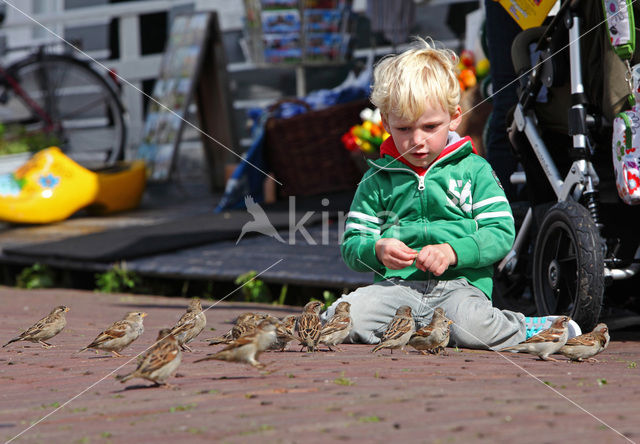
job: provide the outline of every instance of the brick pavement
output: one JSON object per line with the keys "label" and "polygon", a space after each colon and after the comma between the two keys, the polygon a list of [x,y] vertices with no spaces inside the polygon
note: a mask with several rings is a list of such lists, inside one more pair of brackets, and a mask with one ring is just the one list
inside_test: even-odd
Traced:
{"label": "brick pavement", "polygon": [[135,363],[86,352],[74,356],[74,352],[91,341],[100,330],[129,310],[144,310],[150,314],[145,320],[146,333],[126,351],[129,356],[142,352],[154,339],[159,328],[175,322],[185,309],[186,299],[147,296],[111,295],[60,289],[27,291],[0,287],[0,341],[4,343],[60,303],[71,306],[66,330],[50,341],[58,347],[47,351],[34,344],[19,342],[0,350],[0,441],[9,440],[50,413],[56,411],[12,442],[45,443],[200,442],[386,442],[465,443],[469,442],[568,443],[605,443],[640,442],[640,367],[640,333],[612,333],[613,341],[598,363],[541,362],[530,356],[448,348],[449,356],[422,356],[416,352],[371,354],[369,345],[344,345],[345,352],[301,353],[291,345],[288,352],[263,354],[262,358],[275,372],[266,376],[249,367],[215,361],[192,363],[213,349],[199,339],[223,333],[238,314],[246,310],[268,311],[280,317],[299,309],[224,302],[207,311],[208,329],[193,343],[194,353],[185,355],[177,377],[170,380],[175,389],[149,388],[147,381],[133,380],[123,386],[110,375],[131,370]]}

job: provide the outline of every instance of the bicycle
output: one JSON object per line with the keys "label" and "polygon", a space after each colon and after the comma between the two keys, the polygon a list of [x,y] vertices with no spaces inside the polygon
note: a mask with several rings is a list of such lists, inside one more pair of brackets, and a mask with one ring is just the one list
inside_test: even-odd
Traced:
{"label": "bicycle", "polygon": [[[5,67],[0,65],[0,103],[9,109],[12,118],[2,121],[3,125],[16,125],[24,133],[36,137],[48,145],[57,145],[70,157],[83,166],[92,169],[110,166],[124,158],[126,138],[125,110],[118,96],[117,86],[111,78],[103,75],[87,61],[79,59],[70,54],[49,53],[41,46],[37,51]],[[31,147],[39,149],[47,146]]]}

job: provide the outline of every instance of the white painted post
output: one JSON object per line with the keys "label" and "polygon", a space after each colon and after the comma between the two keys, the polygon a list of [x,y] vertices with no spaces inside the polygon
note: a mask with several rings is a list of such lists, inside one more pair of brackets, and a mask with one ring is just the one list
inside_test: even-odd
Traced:
{"label": "white painted post", "polygon": [[[143,123],[143,102],[144,96],[139,92],[143,89],[141,80],[133,80],[131,83],[135,88],[130,85],[125,83],[122,90],[122,99],[129,114],[129,129],[127,145],[125,152],[127,157],[129,157],[129,151],[132,147],[131,144],[141,139]],[[139,27],[139,22],[137,13],[120,17],[119,33],[118,40],[119,40],[120,62],[125,64],[130,61],[134,61],[140,59],[141,53]]]}

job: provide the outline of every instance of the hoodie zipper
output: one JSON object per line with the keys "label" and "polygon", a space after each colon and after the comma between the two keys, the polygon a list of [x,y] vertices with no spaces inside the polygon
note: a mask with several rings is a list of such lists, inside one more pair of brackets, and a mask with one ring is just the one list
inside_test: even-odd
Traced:
{"label": "hoodie zipper", "polygon": [[[426,223],[427,208],[426,197],[423,191],[425,190],[425,182],[426,174],[422,175],[422,176],[416,173],[412,170],[401,168],[393,168],[381,167],[369,160],[370,165],[374,166],[379,169],[385,171],[394,171],[412,174],[416,177],[418,181],[418,185],[419,197],[421,208],[421,216],[422,220]],[[427,239],[426,228],[426,224],[424,228],[425,231],[424,235]]]}
{"label": "hoodie zipper", "polygon": [[375,163],[371,159],[367,159],[368,164],[377,168],[384,171],[396,171],[408,173],[412,174],[417,177],[418,181],[418,190],[422,192],[425,188],[425,178],[427,174],[435,165],[439,164],[446,159],[450,158],[452,154],[457,152],[461,147],[465,146],[467,142],[461,144],[452,151],[446,154],[445,156],[435,160],[432,164],[427,167],[425,174],[421,175],[418,174],[414,171],[409,169],[392,167],[391,168],[380,166]]}
{"label": "hoodie zipper", "polygon": [[394,171],[412,174],[417,178],[418,182],[418,189],[420,197],[421,213],[421,217],[424,223],[424,236],[425,242],[428,237],[426,231],[426,220],[427,208],[426,197],[423,191],[425,190],[425,183],[426,173],[422,176],[416,173],[412,170],[402,168],[398,168],[390,167],[392,168],[383,167],[379,166],[369,159],[368,161],[371,166],[374,166],[380,170],[387,171]]}
{"label": "hoodie zipper", "polygon": [[425,188],[425,178],[426,174],[421,176],[414,172],[414,171],[403,168],[399,168],[391,167],[391,168],[379,166],[369,159],[368,161],[371,166],[374,166],[380,170],[387,171],[392,171],[401,172],[409,174],[413,174],[418,180],[418,190],[422,192]]}

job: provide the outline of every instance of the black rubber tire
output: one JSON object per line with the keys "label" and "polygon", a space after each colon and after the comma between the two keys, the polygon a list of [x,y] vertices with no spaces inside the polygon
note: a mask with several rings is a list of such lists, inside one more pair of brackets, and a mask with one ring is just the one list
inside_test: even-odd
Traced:
{"label": "black rubber tire", "polygon": [[[36,104],[48,114],[56,126],[55,134],[64,152],[82,165],[92,168],[99,168],[111,165],[124,158],[127,130],[124,108],[118,96],[118,91],[111,80],[97,71],[88,62],[63,54],[36,54],[12,64],[7,70],[18,82],[20,86]],[[31,115],[29,127],[37,132],[39,127],[43,127],[44,123],[28,102],[24,102]]]}
{"label": "black rubber tire", "polygon": [[599,232],[588,211],[578,203],[566,201],[556,204],[547,211],[542,222],[536,241],[532,274],[534,297],[539,315],[568,315],[578,323],[584,331],[589,331],[596,325],[602,308],[604,289],[604,263],[601,238]]}

